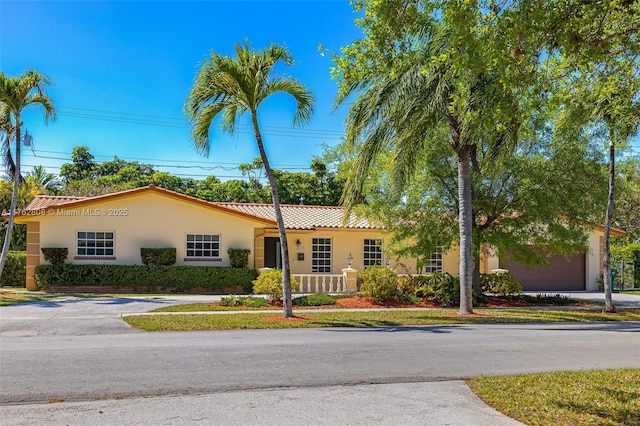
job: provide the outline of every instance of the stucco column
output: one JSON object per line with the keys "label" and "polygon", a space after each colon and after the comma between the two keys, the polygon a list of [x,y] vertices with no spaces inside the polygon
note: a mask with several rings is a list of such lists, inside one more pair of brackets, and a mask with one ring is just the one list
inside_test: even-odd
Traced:
{"label": "stucco column", "polygon": [[26,249],[27,247],[26,266],[26,290],[38,290],[35,280],[35,269],[40,263],[40,222],[27,222]]}
{"label": "stucco column", "polygon": [[357,281],[358,269],[348,268],[342,269],[344,279],[345,287],[346,292],[352,293],[353,292],[357,292]]}

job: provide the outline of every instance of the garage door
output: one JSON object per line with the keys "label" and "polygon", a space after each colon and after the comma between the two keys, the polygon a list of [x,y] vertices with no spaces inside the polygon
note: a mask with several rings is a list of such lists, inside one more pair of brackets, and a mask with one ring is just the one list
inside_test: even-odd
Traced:
{"label": "garage door", "polygon": [[504,267],[510,271],[523,285],[524,291],[576,291],[585,290],[586,258],[586,254],[578,254],[568,259],[563,256],[554,256],[549,259],[550,266],[546,267],[532,268],[516,262],[509,260]]}

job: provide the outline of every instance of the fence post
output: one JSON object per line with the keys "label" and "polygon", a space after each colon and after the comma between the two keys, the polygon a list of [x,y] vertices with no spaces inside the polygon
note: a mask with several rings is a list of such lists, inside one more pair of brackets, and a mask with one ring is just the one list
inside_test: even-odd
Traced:
{"label": "fence post", "polygon": [[357,276],[358,270],[349,267],[349,268],[342,269],[344,280],[345,287],[345,291],[350,293],[353,292],[357,292]]}

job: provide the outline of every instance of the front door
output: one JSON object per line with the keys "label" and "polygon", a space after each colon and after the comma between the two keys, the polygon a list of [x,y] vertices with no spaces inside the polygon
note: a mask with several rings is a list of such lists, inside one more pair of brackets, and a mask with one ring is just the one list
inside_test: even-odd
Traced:
{"label": "front door", "polygon": [[264,237],[264,244],[265,262],[264,266],[269,268],[282,269],[281,254],[281,247],[279,238],[275,237]]}

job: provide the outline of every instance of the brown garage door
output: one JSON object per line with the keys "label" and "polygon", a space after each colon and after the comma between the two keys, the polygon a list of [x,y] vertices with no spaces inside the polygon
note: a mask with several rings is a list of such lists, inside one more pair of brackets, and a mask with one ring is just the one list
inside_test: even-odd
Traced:
{"label": "brown garage door", "polygon": [[586,254],[578,254],[568,259],[563,256],[553,256],[549,259],[550,265],[549,267],[532,268],[511,260],[508,261],[504,267],[510,271],[523,285],[524,291],[576,291],[585,290],[586,258]]}

